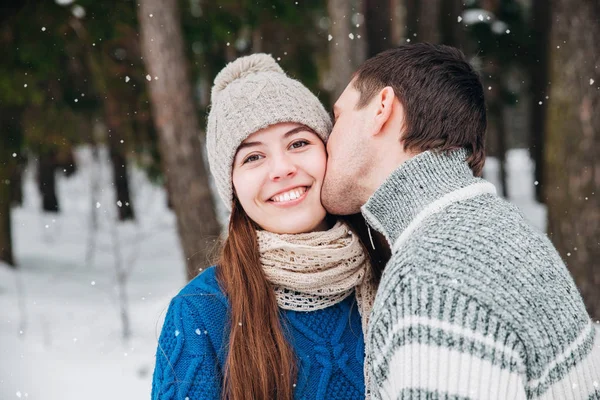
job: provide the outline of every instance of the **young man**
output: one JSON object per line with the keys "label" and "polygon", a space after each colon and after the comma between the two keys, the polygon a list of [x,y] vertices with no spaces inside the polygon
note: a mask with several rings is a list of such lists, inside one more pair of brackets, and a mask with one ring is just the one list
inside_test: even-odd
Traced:
{"label": "young man", "polygon": [[479,178],[485,160],[484,145],[486,118],[483,88],[476,73],[459,50],[444,46],[413,44],[383,52],[363,64],[334,106],[336,123],[327,145],[329,157],[322,195],[323,204],[333,214],[349,214],[361,211],[370,226],[385,236],[393,252],[383,274],[370,321],[367,343],[372,397],[390,399],[600,399],[600,340],[570,274],[547,237],[528,225],[516,208],[496,195],[493,185]]}

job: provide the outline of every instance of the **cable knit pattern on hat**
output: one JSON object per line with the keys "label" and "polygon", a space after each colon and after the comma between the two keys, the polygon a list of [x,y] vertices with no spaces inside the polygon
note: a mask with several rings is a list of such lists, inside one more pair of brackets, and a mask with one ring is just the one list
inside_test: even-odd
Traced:
{"label": "cable knit pattern on hat", "polygon": [[233,197],[232,182],[232,164],[239,145],[251,134],[269,126],[279,123],[297,123],[305,125],[314,130],[323,141],[327,140],[332,125],[330,117],[316,96],[298,81],[288,77],[272,57],[266,54],[255,54],[239,58],[226,66],[216,77],[211,93],[211,104],[207,126],[207,150],[210,168],[214,178],[219,195],[227,207],[231,207]]}
{"label": "cable knit pattern on hat", "polygon": [[467,151],[461,150],[442,155],[427,151],[406,162],[393,172],[361,209],[370,225],[384,234],[393,247],[393,254],[382,276],[371,316],[367,341],[367,353],[371,358],[372,395],[377,399],[556,399],[600,399],[600,337],[589,316],[571,276],[547,237],[527,224],[518,209],[495,194],[492,185],[473,175],[466,161]]}

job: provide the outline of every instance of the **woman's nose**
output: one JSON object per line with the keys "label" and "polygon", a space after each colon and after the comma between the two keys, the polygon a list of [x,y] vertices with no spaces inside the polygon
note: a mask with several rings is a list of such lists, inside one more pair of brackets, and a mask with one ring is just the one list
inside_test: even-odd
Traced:
{"label": "woman's nose", "polygon": [[270,175],[270,180],[276,181],[290,177],[294,176],[298,170],[288,155],[279,155],[271,158]]}

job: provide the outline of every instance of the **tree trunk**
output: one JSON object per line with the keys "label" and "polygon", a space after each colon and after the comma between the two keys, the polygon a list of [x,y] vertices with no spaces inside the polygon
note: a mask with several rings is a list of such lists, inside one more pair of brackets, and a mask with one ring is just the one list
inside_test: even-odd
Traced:
{"label": "tree trunk", "polygon": [[543,198],[544,178],[544,138],[547,102],[546,97],[549,93],[548,59],[551,21],[550,2],[546,0],[533,0],[532,11],[532,41],[535,45],[531,46],[532,58],[529,67],[529,71],[531,82],[530,119],[530,155],[534,162],[534,172],[535,180],[539,183],[535,186],[536,198],[539,202],[546,202]]}
{"label": "tree trunk", "polygon": [[416,40],[420,42],[439,43],[441,39],[440,29],[441,21],[440,15],[441,9],[441,0],[419,0],[418,28]]}
{"label": "tree trunk", "polygon": [[15,174],[15,169],[19,168],[18,164],[19,152],[21,137],[21,126],[22,110],[16,107],[5,107],[0,109],[0,260],[13,267],[16,266],[13,254],[11,222],[11,201],[13,197],[14,188],[17,183],[12,180]]}
{"label": "tree trunk", "polygon": [[458,48],[466,53],[466,42],[467,34],[463,24],[457,22],[457,18],[462,15],[464,8],[464,0],[447,0],[442,2],[440,12],[441,16],[440,25],[440,42],[444,44]]}
{"label": "tree trunk", "polygon": [[351,30],[354,31],[355,37],[352,48],[354,69],[361,65],[368,57],[368,36],[367,32],[368,26],[366,22],[366,11],[365,6],[369,0],[355,0],[353,3],[352,14],[355,15],[359,14],[363,16],[362,23],[359,19],[360,24],[356,26],[351,25]]}
{"label": "tree trunk", "polygon": [[143,56],[147,71],[152,78],[149,87],[154,119],[158,134],[162,161],[167,183],[177,218],[178,229],[186,262],[188,279],[192,279],[208,262],[209,252],[214,248],[214,244],[220,233],[220,228],[216,215],[206,169],[203,159],[202,148],[204,141],[199,128],[198,117],[192,90],[187,60],[185,56],[178,4],[176,0],[139,0],[138,17],[141,28],[141,39]]}
{"label": "tree trunk", "polygon": [[126,136],[122,134],[123,124],[123,117],[120,103],[113,93],[110,92],[110,88],[107,88],[107,92],[104,101],[105,117],[108,128],[108,138],[109,150],[113,174],[113,182],[115,186],[116,204],[120,221],[132,220],[135,219],[133,204],[130,196],[127,160],[124,149],[125,147],[120,139]]}
{"label": "tree trunk", "polygon": [[391,25],[390,29],[391,41],[392,46],[397,46],[404,42],[407,36],[407,0],[392,0],[391,11]]}
{"label": "tree trunk", "polygon": [[507,149],[506,138],[507,136],[505,120],[505,105],[501,101],[497,101],[496,108],[495,110],[490,110],[493,115],[496,124],[498,153],[500,182],[502,187],[501,194],[504,198],[509,199],[509,191],[507,183],[507,174],[506,167],[507,163],[506,158]]}
{"label": "tree trunk", "polygon": [[552,13],[550,81],[552,82],[546,124],[546,145],[544,151],[546,175],[544,189],[548,211],[548,234],[568,266],[582,294],[589,312],[594,319],[600,319],[600,269],[597,264],[600,259],[600,192],[600,112],[600,74],[596,68],[600,63],[600,49],[597,44],[597,39],[600,35],[600,4],[595,0],[581,0],[577,2],[566,0],[554,0]]}
{"label": "tree trunk", "polygon": [[54,152],[43,151],[39,156],[37,177],[38,189],[42,198],[42,209],[47,212],[59,212],[59,205],[56,193],[56,181],[55,177],[56,167],[56,156]]}
{"label": "tree trunk", "polygon": [[364,0],[365,10],[365,19],[367,35],[367,56],[372,57],[377,54],[392,47],[392,34],[391,23],[392,13],[392,0]]}
{"label": "tree trunk", "polygon": [[352,51],[349,34],[350,36],[351,11],[350,2],[346,0],[328,0],[328,11],[330,19],[330,34],[332,38],[329,42],[330,75],[333,82],[333,87],[331,91],[332,104],[336,101],[350,81],[352,75],[354,71]]}
{"label": "tree trunk", "polygon": [[13,169],[12,170],[10,180],[11,191],[10,196],[10,204],[13,206],[21,206],[23,203],[23,192],[22,188],[23,174],[25,166],[27,162],[26,157],[18,155]]}
{"label": "tree trunk", "polygon": [[[13,255],[12,246],[11,217],[11,185],[5,183],[11,173],[10,169],[12,169],[10,160],[1,164],[0,165],[0,260],[11,266],[15,266]],[[0,149],[0,155],[2,155],[4,159],[9,159],[4,157],[8,153]]]}
{"label": "tree trunk", "polygon": [[413,41],[417,41],[415,36],[418,32],[419,28],[419,20],[420,4],[420,0],[405,0],[406,8],[406,39]]}

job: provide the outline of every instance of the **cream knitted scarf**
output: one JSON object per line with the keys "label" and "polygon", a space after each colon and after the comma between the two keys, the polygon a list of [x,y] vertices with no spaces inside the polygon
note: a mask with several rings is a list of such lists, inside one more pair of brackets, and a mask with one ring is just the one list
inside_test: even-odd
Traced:
{"label": "cream knitted scarf", "polygon": [[[372,308],[376,291],[368,258],[357,236],[352,233],[347,224],[338,221],[330,230],[298,234],[277,234],[265,231],[257,231],[261,260],[266,277],[273,286],[279,307],[287,310],[304,311],[312,311],[326,308],[339,302],[354,293],[357,299],[358,307],[361,317],[364,336],[366,338],[368,318]],[[369,381],[367,364],[370,357],[365,357],[365,383],[367,398],[369,398]]]}

